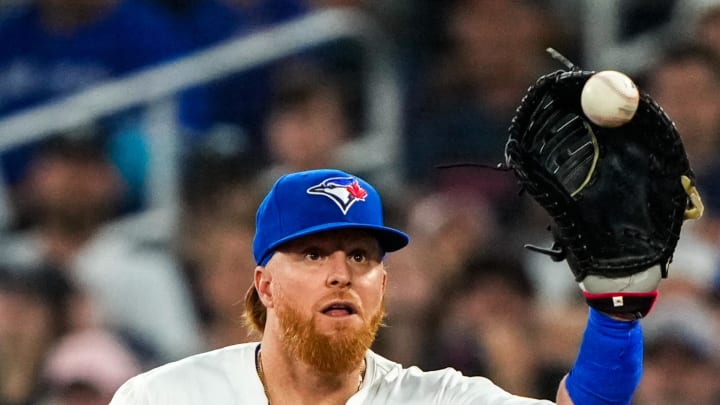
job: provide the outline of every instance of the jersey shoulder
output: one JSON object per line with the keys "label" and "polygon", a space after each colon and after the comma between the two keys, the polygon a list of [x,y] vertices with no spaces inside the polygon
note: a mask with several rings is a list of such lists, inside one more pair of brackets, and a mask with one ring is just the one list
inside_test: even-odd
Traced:
{"label": "jersey shoulder", "polygon": [[452,368],[426,371],[415,366],[407,367],[383,357],[373,352],[369,352],[366,358],[367,362],[366,382],[358,396],[358,402],[348,402],[348,404],[376,404],[380,403],[389,405],[412,404],[490,404],[517,405],[550,404],[553,402],[515,396],[502,389],[487,378],[476,376],[466,376],[457,370]]}
{"label": "jersey shoulder", "polygon": [[167,405],[185,405],[203,403],[234,403],[238,397],[248,399],[256,397],[264,398],[262,386],[256,374],[254,358],[258,343],[247,343],[227,347],[190,356],[158,367],[129,379],[118,391],[110,405],[132,405],[149,403]]}

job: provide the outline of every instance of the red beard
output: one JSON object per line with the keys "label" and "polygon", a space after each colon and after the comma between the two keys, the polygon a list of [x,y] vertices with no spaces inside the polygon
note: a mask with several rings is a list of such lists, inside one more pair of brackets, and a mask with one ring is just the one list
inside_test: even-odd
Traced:
{"label": "red beard", "polygon": [[380,307],[369,319],[363,316],[364,326],[358,331],[345,326],[332,335],[321,334],[315,327],[316,314],[308,322],[292,306],[279,299],[275,309],[281,328],[281,339],[289,355],[310,365],[320,372],[333,374],[350,372],[359,365],[372,344],[385,316],[384,301]]}

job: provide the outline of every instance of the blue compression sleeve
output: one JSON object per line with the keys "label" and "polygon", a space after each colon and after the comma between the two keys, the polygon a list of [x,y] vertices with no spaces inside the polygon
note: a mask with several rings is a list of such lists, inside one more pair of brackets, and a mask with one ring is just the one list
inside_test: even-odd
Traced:
{"label": "blue compression sleeve", "polygon": [[616,320],[590,307],[588,322],[575,363],[566,380],[566,387],[570,397],[576,405],[590,405],[601,404],[624,405],[629,404],[642,376],[643,346],[642,328],[638,320],[628,322]]}

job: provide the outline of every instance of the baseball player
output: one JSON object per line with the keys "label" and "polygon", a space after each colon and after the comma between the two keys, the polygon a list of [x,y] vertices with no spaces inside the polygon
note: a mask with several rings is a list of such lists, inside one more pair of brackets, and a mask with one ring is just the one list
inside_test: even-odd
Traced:
{"label": "baseball player", "polygon": [[[410,242],[407,234],[384,225],[381,200],[375,189],[363,179],[339,170],[322,169],[288,174],[277,180],[258,209],[253,251],[257,264],[254,270],[254,284],[248,292],[245,304],[246,318],[263,335],[260,342],[235,345],[196,355],[159,367],[130,379],[115,394],[110,405],[133,405],[346,404],[350,405],[369,404],[490,404],[497,405],[548,404],[553,402],[512,395],[486,378],[466,376],[451,368],[435,371],[423,371],[416,367],[406,368],[369,350],[384,315],[383,298],[388,277],[383,260],[385,254],[402,248]],[[591,307],[585,332],[575,363],[568,375],[560,382],[556,400],[558,404],[628,404],[642,374],[643,331],[638,320],[609,315]]]}

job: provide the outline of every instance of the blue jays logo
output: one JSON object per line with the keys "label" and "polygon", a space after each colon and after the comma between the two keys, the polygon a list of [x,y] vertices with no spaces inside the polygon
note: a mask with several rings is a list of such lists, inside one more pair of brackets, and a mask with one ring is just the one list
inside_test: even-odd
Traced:
{"label": "blue jays logo", "polygon": [[343,213],[346,214],[352,205],[358,201],[365,201],[368,192],[360,186],[358,180],[352,177],[333,177],[325,180],[318,184],[307,189],[307,194],[321,195],[326,196],[336,203]]}

